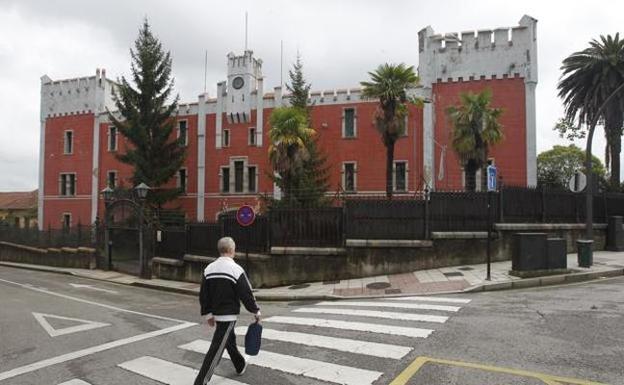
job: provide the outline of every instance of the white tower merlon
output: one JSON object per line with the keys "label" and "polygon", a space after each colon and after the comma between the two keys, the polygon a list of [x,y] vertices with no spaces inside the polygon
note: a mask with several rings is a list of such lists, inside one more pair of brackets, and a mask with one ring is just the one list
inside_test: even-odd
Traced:
{"label": "white tower merlon", "polygon": [[226,83],[225,81],[217,83],[217,98],[215,116],[215,148],[219,149],[222,148],[222,136],[223,124],[224,100],[227,96],[225,89]]}
{"label": "white tower merlon", "polygon": [[227,54],[228,62],[228,74],[227,89],[226,110],[228,122],[233,123],[246,123],[251,121],[251,113],[252,107],[256,107],[252,102],[252,93],[257,90],[258,84],[258,80],[262,75],[261,69],[262,65],[262,61],[253,57],[253,51],[247,49],[242,56],[237,56],[233,53]]}
{"label": "white tower merlon", "polygon": [[206,157],[205,155],[206,147],[205,143],[206,139],[206,126],[207,94],[203,94],[199,95],[198,100],[198,113],[197,111],[198,127],[197,135],[198,157],[197,162],[198,166],[197,171],[197,221],[203,221],[205,214],[205,169]]}
{"label": "white tower merlon", "polygon": [[[461,32],[461,39],[457,33],[442,35],[436,34],[430,26],[419,31],[419,74],[422,86],[430,89],[434,83],[465,80],[463,81],[494,78],[519,77],[523,78],[525,85],[526,118],[527,184],[533,186],[536,182],[536,145],[535,88],[537,84],[537,53],[536,30],[537,20],[525,14],[517,26],[510,28],[498,28],[494,30],[485,30]],[[433,116],[428,117],[429,110],[425,107],[424,116],[424,135],[425,143],[433,139]],[[432,156],[424,161],[425,171],[434,170],[434,161],[433,152],[425,151]]]}

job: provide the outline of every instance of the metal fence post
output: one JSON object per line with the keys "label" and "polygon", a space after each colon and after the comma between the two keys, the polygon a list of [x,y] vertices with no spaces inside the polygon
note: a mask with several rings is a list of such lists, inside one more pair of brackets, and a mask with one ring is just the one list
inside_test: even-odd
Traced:
{"label": "metal fence post", "polygon": [[540,187],[541,199],[541,219],[542,223],[546,223],[547,218],[546,211],[546,204],[545,200],[546,196],[546,192],[543,186]]}
{"label": "metal fence post", "polygon": [[504,223],[504,190],[503,181],[501,177],[499,180],[500,181],[498,195],[498,219],[499,223]]}
{"label": "metal fence post", "polygon": [[424,239],[429,239],[430,237],[429,227],[430,223],[429,224],[430,219],[429,208],[429,201],[430,197],[429,190],[428,188],[425,188],[424,193],[424,201],[425,199],[424,206]]}

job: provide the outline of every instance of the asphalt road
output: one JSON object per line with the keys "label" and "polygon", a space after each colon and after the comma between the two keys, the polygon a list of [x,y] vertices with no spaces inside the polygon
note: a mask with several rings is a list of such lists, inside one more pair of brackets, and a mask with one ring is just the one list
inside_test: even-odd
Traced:
{"label": "asphalt road", "polygon": [[[604,281],[567,286],[403,300],[380,300],[331,302],[261,303],[264,320],[263,349],[260,355],[251,359],[251,365],[244,376],[237,377],[228,359],[221,360],[216,372],[221,377],[210,384],[352,384],[433,385],[600,384],[624,384],[624,277]],[[210,339],[212,330],[199,323],[197,301],[194,297],[77,278],[70,276],[0,267],[0,384],[102,385],[125,384],[189,384],[203,357],[201,353]],[[239,321],[242,334],[251,317],[243,314]]]}

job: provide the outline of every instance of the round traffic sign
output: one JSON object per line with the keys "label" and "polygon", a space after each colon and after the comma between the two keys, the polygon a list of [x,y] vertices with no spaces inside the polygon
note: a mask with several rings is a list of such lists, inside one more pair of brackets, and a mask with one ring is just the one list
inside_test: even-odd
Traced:
{"label": "round traffic sign", "polygon": [[252,225],[255,220],[256,215],[254,210],[252,206],[247,205],[243,205],[237,210],[236,217],[237,221],[240,226],[246,227]]}

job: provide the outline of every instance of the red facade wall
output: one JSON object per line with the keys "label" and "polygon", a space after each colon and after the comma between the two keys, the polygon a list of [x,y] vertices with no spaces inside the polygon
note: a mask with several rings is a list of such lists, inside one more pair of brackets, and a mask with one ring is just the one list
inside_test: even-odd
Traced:
{"label": "red facade wall", "polygon": [[[63,213],[72,213],[72,223],[90,224],[91,220],[90,215],[91,179],[93,144],[93,134],[94,114],[80,114],[48,118],[45,125],[44,182],[44,205],[42,226],[56,228],[61,227]],[[61,197],[59,189],[60,173],[76,173],[76,194],[72,197]],[[73,131],[73,154],[64,154],[64,133],[68,130]]]}
{"label": "red facade wall", "polygon": [[[462,189],[462,171],[457,157],[453,151],[451,144],[452,127],[445,110],[450,106],[459,104],[459,95],[463,92],[479,92],[486,89],[490,89],[492,93],[492,107],[498,107],[504,110],[500,120],[503,127],[504,139],[497,145],[491,148],[489,157],[494,158],[498,173],[506,184],[525,186],[527,182],[526,161],[527,163],[526,148],[525,86],[523,77],[443,83],[433,84],[433,95],[435,103],[435,139],[437,143],[434,147],[435,159],[435,185],[437,189]],[[446,154],[443,166],[444,178],[438,181],[441,149],[446,144]]]}

